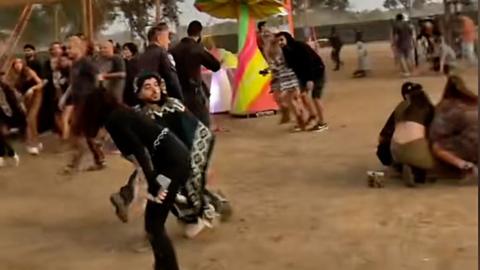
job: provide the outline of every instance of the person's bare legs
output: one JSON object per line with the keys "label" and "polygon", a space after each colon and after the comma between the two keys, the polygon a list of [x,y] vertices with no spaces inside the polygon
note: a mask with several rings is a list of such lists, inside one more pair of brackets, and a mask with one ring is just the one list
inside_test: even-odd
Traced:
{"label": "person's bare legs", "polygon": [[314,98],[313,97],[312,102],[316,111],[317,115],[318,124],[321,125],[325,124],[324,115],[324,106],[321,100],[321,98]]}
{"label": "person's bare legs", "polygon": [[291,111],[295,114],[297,122],[298,127],[302,130],[304,130],[305,129],[306,119],[304,116],[300,97],[300,93],[299,89],[293,89],[287,91],[287,101],[289,105]]}
{"label": "person's bare legs", "polygon": [[306,91],[302,93],[301,94],[301,99],[304,106],[309,115],[307,119],[307,122],[318,122],[318,117],[316,113],[310,93],[310,91]]}
{"label": "person's bare legs", "polygon": [[42,99],[42,89],[38,89],[25,96],[25,101],[27,109],[26,122],[27,122],[26,135],[26,140],[27,146],[32,147],[39,147],[38,136],[38,120],[39,112],[41,107]]}
{"label": "person's bare legs", "polygon": [[73,113],[73,106],[66,106],[61,116],[62,118],[62,139],[66,141],[67,140],[70,138],[70,126]]}

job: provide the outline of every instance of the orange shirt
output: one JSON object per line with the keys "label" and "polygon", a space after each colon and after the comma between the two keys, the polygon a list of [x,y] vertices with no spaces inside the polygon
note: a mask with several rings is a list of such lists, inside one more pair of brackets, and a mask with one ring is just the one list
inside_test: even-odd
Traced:
{"label": "orange shirt", "polygon": [[470,18],[466,16],[461,16],[461,17],[463,24],[463,33],[462,37],[464,42],[475,42],[477,38],[476,27],[474,21]]}

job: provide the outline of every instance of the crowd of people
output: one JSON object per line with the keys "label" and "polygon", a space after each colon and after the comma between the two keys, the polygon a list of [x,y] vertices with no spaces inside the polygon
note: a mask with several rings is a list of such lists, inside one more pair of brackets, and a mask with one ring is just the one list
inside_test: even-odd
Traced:
{"label": "crowd of people", "polygon": [[[155,257],[155,269],[175,270],[179,268],[173,246],[165,230],[165,222],[170,211],[185,225],[185,236],[192,238],[208,227],[212,227],[216,218],[228,219],[230,208],[225,197],[206,188],[209,165],[215,142],[215,136],[211,129],[209,106],[209,91],[202,78],[202,67],[215,72],[220,70],[222,63],[201,44],[203,26],[195,20],[188,27],[188,36],[172,45],[170,39],[170,29],[166,23],[159,23],[148,31],[148,45],[142,53],[133,42],[118,46],[111,41],[92,42],[81,34],[71,36],[63,43],[54,41],[50,46],[48,59],[44,64],[37,58],[35,47],[29,44],[24,46],[24,58],[14,58],[0,80],[0,168],[10,159],[18,166],[20,158],[6,138],[13,133],[25,134],[26,153],[37,156],[45,149],[39,138],[39,131],[51,128],[58,134],[62,150],[70,145],[73,149],[71,157],[61,173],[68,174],[80,173],[81,162],[88,148],[95,162],[86,169],[92,172],[106,168],[105,145],[112,144],[135,168],[127,183],[109,198],[120,221],[129,222],[129,210],[136,200],[146,200],[145,217],[145,229]],[[477,95],[468,89],[460,77],[452,74],[457,56],[431,24],[425,24],[415,45],[413,28],[403,15],[398,15],[393,29],[392,42],[396,58],[404,76],[415,74],[415,67],[427,63],[435,70],[449,75],[443,98],[437,106],[433,105],[422,86],[411,82],[405,83],[402,88],[403,101],[396,107],[381,132],[377,154],[383,164],[401,172],[408,186],[424,183],[431,172],[438,173],[437,165],[463,175],[476,175],[478,158]],[[291,132],[308,131],[320,132],[328,130],[322,98],[326,81],[326,67],[315,46],[295,39],[290,33],[282,31],[274,32],[262,22],[258,26],[258,45],[269,66],[259,74],[272,76],[271,90],[281,114],[280,124],[288,123],[292,114],[296,123]],[[359,66],[353,77],[366,77],[370,71],[367,49],[361,32],[356,32]],[[340,55],[343,43],[337,30],[333,28],[330,37],[334,70],[339,71],[343,64]],[[470,37],[464,43],[464,55],[472,64],[476,61]],[[140,189],[143,185],[147,191],[143,194]],[[417,45],[424,49],[413,50]]]}
{"label": "crowd of people", "polygon": [[469,65],[476,66],[477,62],[477,58],[475,50],[475,44],[477,40],[476,27],[472,19],[464,15],[457,15],[458,26],[449,26],[459,35],[456,39],[461,45],[461,50],[456,50],[446,42],[446,37],[441,22],[438,18],[420,20],[418,27],[415,27],[405,14],[397,14],[392,28],[391,43],[396,65],[398,66],[404,77],[409,77],[413,75],[422,75],[431,71],[448,75],[453,73],[459,68],[458,57],[467,61]]}
{"label": "crowd of people", "polygon": [[58,135],[62,151],[65,146],[72,146],[72,156],[62,173],[67,174],[79,173],[83,156],[88,148],[93,156],[94,164],[86,170],[103,170],[106,166],[104,146],[110,144],[137,168],[128,179],[128,183],[110,197],[119,219],[128,223],[130,209],[135,201],[146,201],[145,218],[145,228],[155,256],[155,269],[178,269],[177,259],[172,245],[165,231],[165,222],[169,212],[173,212],[185,228],[185,235],[191,239],[208,227],[212,227],[216,219],[227,220],[231,212],[230,204],[224,196],[206,188],[209,162],[213,152],[215,137],[210,128],[209,101],[209,92],[201,76],[202,66],[215,72],[221,68],[221,62],[207,51],[200,42],[203,25],[195,20],[188,26],[188,35],[177,44],[171,44],[169,26],[165,23],[160,23],[149,30],[148,35],[149,44],[141,54],[135,44],[127,43],[119,47],[111,41],[92,42],[80,33],[68,38],[65,43],[55,42],[50,45],[48,60],[44,64],[37,58],[35,47],[29,44],[24,46],[24,58],[14,58],[10,67],[3,75],[0,84],[0,166],[4,166],[10,158],[18,165],[21,159],[6,138],[14,132],[25,134],[26,152],[32,155],[40,155],[43,149],[38,132],[52,127]]}

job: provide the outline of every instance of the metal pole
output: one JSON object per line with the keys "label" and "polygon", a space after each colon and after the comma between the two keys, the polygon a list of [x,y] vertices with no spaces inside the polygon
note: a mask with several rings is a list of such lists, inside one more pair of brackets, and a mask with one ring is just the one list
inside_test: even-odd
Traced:
{"label": "metal pole", "polygon": [[55,36],[54,40],[57,41],[59,40],[59,31],[60,33],[59,24],[59,15],[60,7],[58,4],[54,6],[54,32],[55,30],[54,36]]}
{"label": "metal pole", "polygon": [[286,1],[285,5],[288,13],[288,22],[290,31],[292,35],[294,35],[295,29],[293,17],[292,1],[290,0],[286,0]]}

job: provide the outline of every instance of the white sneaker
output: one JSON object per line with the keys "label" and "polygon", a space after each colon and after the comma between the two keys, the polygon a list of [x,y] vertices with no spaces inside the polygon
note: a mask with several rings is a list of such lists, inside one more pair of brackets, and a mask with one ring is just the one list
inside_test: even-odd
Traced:
{"label": "white sneaker", "polygon": [[0,168],[5,167],[6,163],[5,165],[5,159],[2,157],[0,157]]}
{"label": "white sneaker", "polygon": [[14,166],[17,167],[20,165],[20,156],[19,158],[18,154],[15,153],[15,154],[12,158],[14,162]]}
{"label": "white sneaker", "polygon": [[27,153],[29,153],[31,155],[39,155],[40,153],[39,149],[36,147],[27,146],[26,149]]}
{"label": "white sneaker", "polygon": [[198,235],[207,227],[203,219],[199,218],[198,219],[197,223],[191,224],[186,224],[185,229],[185,236],[190,239],[192,239],[196,237]]}
{"label": "white sneaker", "polygon": [[41,143],[41,142],[37,144],[37,148],[39,151],[39,152],[43,151],[44,148],[43,143]]}

